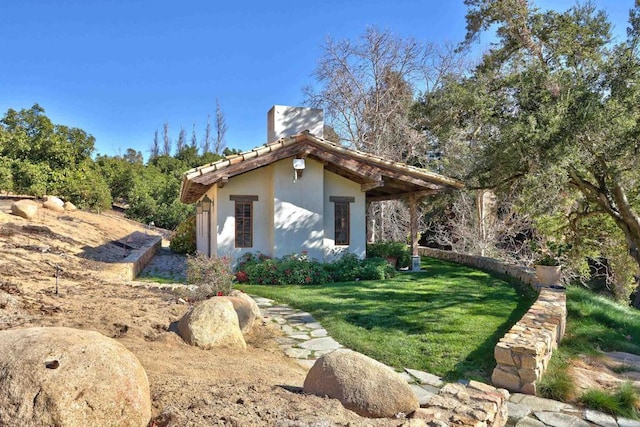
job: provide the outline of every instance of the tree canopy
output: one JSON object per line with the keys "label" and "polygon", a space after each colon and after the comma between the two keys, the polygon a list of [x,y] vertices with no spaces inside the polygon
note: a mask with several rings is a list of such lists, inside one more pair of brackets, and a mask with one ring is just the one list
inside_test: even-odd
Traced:
{"label": "tree canopy", "polygon": [[[541,11],[527,1],[465,0],[468,7],[466,39],[461,48],[468,46],[481,32],[495,28],[498,41],[470,74],[447,77],[441,89],[425,95],[415,110],[423,126],[433,131],[433,137],[443,149],[446,165],[457,165],[457,171],[472,186],[480,188],[519,188],[520,209],[537,214],[539,227],[552,224],[547,230],[582,251],[576,258],[584,260],[584,255],[604,255],[615,261],[614,251],[624,245],[636,265],[631,269],[620,259],[618,271],[629,282],[640,264],[640,173],[638,152],[640,145],[639,29],[639,6],[631,10],[627,40],[614,44],[606,14],[589,3],[575,5],[565,12]],[[602,225],[594,228],[594,218]]]}
{"label": "tree canopy", "polygon": [[[220,155],[209,152],[199,155],[194,129],[191,144],[186,144],[186,134],[182,128],[178,140],[179,151],[172,155],[168,127],[165,123],[163,154],[160,154],[158,136],[156,132],[150,158],[145,165],[142,153],[129,147],[122,156],[97,155],[93,160],[95,138],[80,129],[52,123],[41,106],[35,104],[29,109],[18,110],[9,109],[0,122],[0,191],[39,196],[50,194],[58,195],[82,208],[95,209],[110,209],[113,200],[127,206],[126,215],[130,218],[146,223],[152,222],[161,228],[174,229],[192,213],[193,207],[179,202],[179,192],[182,173],[191,168],[220,159]],[[230,153],[236,150],[225,149]]]}

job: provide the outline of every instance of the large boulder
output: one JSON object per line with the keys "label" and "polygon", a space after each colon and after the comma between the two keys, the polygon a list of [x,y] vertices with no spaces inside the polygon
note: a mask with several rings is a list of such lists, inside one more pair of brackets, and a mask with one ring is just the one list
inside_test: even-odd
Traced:
{"label": "large boulder", "polygon": [[178,321],[178,333],[188,344],[197,346],[204,349],[210,349],[218,347],[224,347],[245,349],[246,345],[239,324],[238,316],[231,301],[225,298],[214,297],[197,304]]}
{"label": "large boulder", "polygon": [[24,199],[12,203],[11,208],[11,213],[14,215],[19,216],[26,219],[30,219],[34,217],[37,213],[38,209],[38,204],[32,200]]}
{"label": "large boulder", "polygon": [[64,203],[64,206],[63,206],[66,211],[76,211],[77,209],[77,207],[72,203],[68,201]]}
{"label": "large boulder", "polygon": [[57,212],[64,212],[64,207],[55,202],[50,200],[47,200],[43,202],[43,208]]}
{"label": "large boulder", "polygon": [[322,356],[317,360],[308,373],[303,385],[303,392],[338,399],[344,407],[353,411],[362,416],[374,418],[393,417],[400,413],[410,413],[419,407],[419,402],[407,382],[389,367],[362,354],[346,349],[339,349]]}
{"label": "large boulder", "polygon": [[232,290],[229,296],[225,297],[231,301],[238,316],[240,328],[243,333],[250,332],[253,328],[260,320],[262,317],[261,311],[254,299],[245,293],[237,290]]}
{"label": "large boulder", "polygon": [[64,201],[63,201],[59,198],[55,196],[44,196],[44,202],[47,203],[47,202],[51,205],[55,205],[59,207],[59,208],[63,208],[64,204]]}
{"label": "large boulder", "polygon": [[96,332],[61,327],[33,328],[5,330],[0,332],[0,382],[2,389],[0,396],[0,425],[15,426],[88,426],[93,425],[146,426],[151,418],[151,407],[149,383],[145,371],[135,356],[121,344]]}

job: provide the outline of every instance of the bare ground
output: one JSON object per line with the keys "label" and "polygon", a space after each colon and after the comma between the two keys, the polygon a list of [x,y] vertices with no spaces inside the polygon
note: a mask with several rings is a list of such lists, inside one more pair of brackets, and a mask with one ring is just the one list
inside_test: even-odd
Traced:
{"label": "bare ground", "polygon": [[[142,225],[108,213],[98,215],[80,211],[60,214],[41,209],[36,217],[29,221],[8,214],[11,201],[0,200],[0,326],[0,330],[12,328],[35,326],[64,326],[97,331],[120,342],[136,355],[145,368],[150,382],[153,412],[151,426],[209,426],[213,425],[262,426],[398,425],[402,420],[375,420],[363,418],[343,408],[336,400],[301,394],[301,389],[306,373],[305,369],[283,355],[273,339],[278,333],[265,323],[247,338],[248,348],[245,352],[225,350],[205,351],[185,344],[178,335],[169,331],[170,324],[178,320],[188,308],[172,292],[132,287],[107,272],[109,266],[127,256],[127,246],[148,232]],[[55,267],[60,268],[59,295],[55,294]]]}

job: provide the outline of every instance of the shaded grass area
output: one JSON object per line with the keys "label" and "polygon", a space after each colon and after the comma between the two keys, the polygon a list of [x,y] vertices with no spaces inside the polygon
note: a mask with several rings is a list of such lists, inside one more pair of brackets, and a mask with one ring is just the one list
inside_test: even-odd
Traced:
{"label": "shaded grass area", "polygon": [[244,285],[239,287],[249,293],[267,297],[311,313],[328,330],[329,334],[343,345],[396,368],[406,367],[423,370],[453,380],[464,378],[487,381],[495,364],[493,350],[496,343],[506,332],[529,308],[534,298],[526,289],[492,275],[457,264],[423,257],[422,266],[426,271],[418,273],[403,273],[389,280],[348,282],[308,286],[280,286]]}
{"label": "shaded grass area", "polygon": [[628,384],[609,391],[597,390],[590,390],[581,396],[576,396],[576,387],[569,371],[571,359],[583,354],[596,356],[604,352],[619,351],[640,355],[640,311],[620,304],[608,298],[595,294],[587,289],[576,286],[567,287],[567,325],[565,335],[558,349],[554,352],[547,369],[538,385],[539,392],[542,396],[564,401],[577,400],[587,407],[626,417],[637,418],[638,393]]}
{"label": "shaded grass area", "polygon": [[608,298],[597,295],[582,287],[572,286],[567,289],[567,327],[565,335],[560,347],[571,355],[584,354],[596,355],[600,351],[621,351],[640,355],[640,311],[630,307],[622,305]]}

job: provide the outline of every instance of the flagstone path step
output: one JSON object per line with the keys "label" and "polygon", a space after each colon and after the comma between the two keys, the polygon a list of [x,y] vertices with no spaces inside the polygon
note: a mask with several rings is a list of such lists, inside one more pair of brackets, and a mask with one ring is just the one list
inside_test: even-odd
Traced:
{"label": "flagstone path step", "polygon": [[[252,296],[262,311],[265,321],[270,322],[282,331],[285,336],[275,339],[285,354],[307,369],[311,367],[320,356],[344,347],[328,335],[327,331],[308,313],[297,310],[282,304],[276,304],[273,300],[261,297]],[[509,419],[507,425],[518,427],[640,427],[639,421],[622,418],[548,399],[513,392],[509,397],[508,407]],[[439,392],[440,388],[445,384],[441,377],[422,371],[406,368],[400,374],[409,384],[422,406],[427,406],[430,399]]]}

